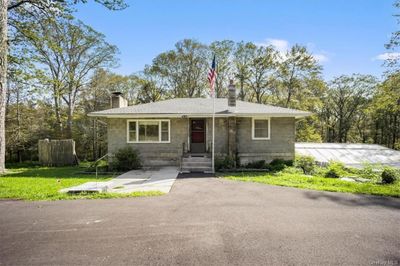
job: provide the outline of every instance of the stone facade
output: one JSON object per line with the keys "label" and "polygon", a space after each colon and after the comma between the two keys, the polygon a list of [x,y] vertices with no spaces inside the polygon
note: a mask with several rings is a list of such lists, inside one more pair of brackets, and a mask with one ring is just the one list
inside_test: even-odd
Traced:
{"label": "stone facade", "polygon": [[139,151],[142,162],[144,166],[159,166],[174,165],[178,166],[183,152],[183,143],[188,141],[188,124],[187,119],[170,119],[170,143],[127,143],[127,119],[114,118],[112,119],[108,119],[108,151],[111,155],[119,149],[127,146],[131,146]]}
{"label": "stone facade", "polygon": [[[244,164],[250,161],[261,160],[270,161],[275,158],[290,159],[294,159],[295,127],[295,118],[271,118],[270,136],[270,140],[252,140],[252,118],[232,118],[215,118],[215,154],[218,155],[236,154],[239,158],[240,163]],[[127,119],[117,118],[108,119],[108,149],[109,153],[113,154],[119,149],[127,146],[131,146],[139,151],[144,166],[157,166],[174,165],[179,166],[181,157],[184,152],[190,152],[189,147],[189,118],[170,118],[170,143],[127,143]],[[206,142],[207,152],[211,152],[212,128],[212,118],[206,118]]]}
{"label": "stone facade", "polygon": [[293,160],[295,151],[295,118],[271,118],[270,127],[270,140],[252,140],[252,118],[238,118],[237,123],[237,150],[239,159],[241,164],[244,164],[250,161],[264,160],[269,161],[278,158],[288,160]]}

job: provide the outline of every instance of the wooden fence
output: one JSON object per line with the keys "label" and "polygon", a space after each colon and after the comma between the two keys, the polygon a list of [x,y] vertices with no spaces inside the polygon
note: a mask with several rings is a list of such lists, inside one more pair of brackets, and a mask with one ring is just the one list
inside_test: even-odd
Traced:
{"label": "wooden fence", "polygon": [[75,144],[74,140],[70,139],[58,140],[51,140],[45,139],[43,140],[39,140],[38,147],[39,162],[45,166],[57,166],[74,165],[78,163],[78,162],[75,150]]}

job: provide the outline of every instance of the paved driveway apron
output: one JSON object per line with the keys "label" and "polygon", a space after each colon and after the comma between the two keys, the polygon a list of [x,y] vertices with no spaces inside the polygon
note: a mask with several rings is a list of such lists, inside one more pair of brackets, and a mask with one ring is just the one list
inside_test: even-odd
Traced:
{"label": "paved driveway apron", "polygon": [[108,265],[154,265],[181,264],[222,265],[297,264],[400,265],[400,199],[314,191],[238,182],[212,178],[177,179],[169,194],[160,197],[104,200],[80,200],[44,202],[0,201],[0,265],[28,265],[75,265],[79,264]]}

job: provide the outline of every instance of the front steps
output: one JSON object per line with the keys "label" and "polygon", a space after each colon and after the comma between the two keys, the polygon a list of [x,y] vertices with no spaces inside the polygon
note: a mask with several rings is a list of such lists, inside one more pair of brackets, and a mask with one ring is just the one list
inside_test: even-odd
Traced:
{"label": "front steps", "polygon": [[187,155],[182,158],[181,171],[183,173],[191,173],[195,172],[204,173],[212,173],[212,159],[206,155],[199,156],[197,155]]}

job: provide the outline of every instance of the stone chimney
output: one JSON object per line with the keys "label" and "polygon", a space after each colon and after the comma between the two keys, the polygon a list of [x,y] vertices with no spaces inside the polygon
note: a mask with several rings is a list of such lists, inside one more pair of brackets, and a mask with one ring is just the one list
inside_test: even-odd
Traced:
{"label": "stone chimney", "polygon": [[127,107],[128,105],[127,100],[123,97],[121,92],[113,92],[111,95],[110,101],[111,105],[111,108],[116,108]]}
{"label": "stone chimney", "polygon": [[233,80],[230,80],[230,83],[228,87],[228,108],[234,110],[236,106],[236,88],[233,82]]}

